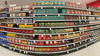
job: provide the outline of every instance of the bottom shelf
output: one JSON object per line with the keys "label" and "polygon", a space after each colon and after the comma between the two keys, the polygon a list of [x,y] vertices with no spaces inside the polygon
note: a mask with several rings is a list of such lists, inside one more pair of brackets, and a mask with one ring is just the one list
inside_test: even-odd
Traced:
{"label": "bottom shelf", "polygon": [[3,44],[4,45],[0,45],[11,50],[22,53],[27,54],[32,54],[30,55],[35,54],[66,54],[71,53],[75,51],[77,51],[86,47],[94,43],[95,43],[95,41],[91,41],[91,42],[85,44],[75,48],[69,49],[64,51],[54,52],[38,52],[26,51],[14,48]]}

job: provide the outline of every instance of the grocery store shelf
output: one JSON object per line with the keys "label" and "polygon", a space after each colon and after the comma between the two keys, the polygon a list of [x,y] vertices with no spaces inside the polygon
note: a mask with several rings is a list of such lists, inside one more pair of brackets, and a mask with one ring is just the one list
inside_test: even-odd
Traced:
{"label": "grocery store shelf", "polygon": [[8,28],[15,29],[19,29],[30,30],[34,30],[31,28],[20,28],[8,27],[2,27],[0,26],[2,28]]}
{"label": "grocery store shelf", "polygon": [[84,35],[77,37],[72,38],[62,39],[58,40],[60,39],[56,40],[33,40],[25,39],[17,38],[8,36],[6,37],[13,38],[23,40],[34,41],[60,41],[73,39],[78,38],[84,37],[89,35],[91,34],[86,34],[88,35]]}
{"label": "grocery store shelf", "polygon": [[71,20],[33,20],[36,22],[42,22],[46,21],[47,22],[51,22],[56,21],[54,22],[59,21],[65,21],[63,22],[72,21],[90,21],[88,20],[78,20],[75,19]]}
{"label": "grocery store shelf", "polygon": [[32,17],[0,17],[0,18],[4,18],[2,19],[7,18],[34,18]]}
{"label": "grocery store shelf", "polygon": [[68,28],[77,27],[88,26],[99,25],[100,25],[100,24],[87,24],[85,25],[77,25],[71,26],[67,26],[55,27],[32,27],[35,28]]}
{"label": "grocery store shelf", "polygon": [[34,24],[32,23],[25,23],[13,22],[0,22],[1,23],[7,23],[11,24],[9,23],[14,24]]}
{"label": "grocery store shelf", "polygon": [[86,10],[90,11],[88,9],[84,8],[77,8],[65,6],[33,6],[34,10],[36,8],[42,8],[40,9],[47,8],[60,8],[67,9],[71,9],[82,10]]}
{"label": "grocery store shelf", "polygon": [[78,16],[83,16],[94,17],[100,17],[99,15],[90,15],[78,14],[33,14],[34,16],[38,15],[42,15],[46,16],[51,15],[59,15],[57,16],[63,15],[67,15]]}
{"label": "grocery store shelf", "polygon": [[54,54],[66,52],[69,53],[69,51],[74,50],[74,49],[78,50],[80,49],[76,49],[82,47],[82,46],[86,46],[85,47],[94,42],[90,42],[86,44],[78,47],[67,50],[63,51],[53,52],[31,52],[33,51],[29,52],[32,53],[43,54]]}
{"label": "grocery store shelf", "polygon": [[6,32],[16,34],[27,35],[34,35],[32,34],[20,33],[13,32],[5,31],[1,31],[0,29],[0,32]]}

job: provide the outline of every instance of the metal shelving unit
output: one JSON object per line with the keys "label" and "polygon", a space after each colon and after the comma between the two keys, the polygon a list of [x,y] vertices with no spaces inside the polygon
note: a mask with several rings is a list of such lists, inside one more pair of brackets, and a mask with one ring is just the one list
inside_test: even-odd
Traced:
{"label": "metal shelving unit", "polygon": [[[6,44],[1,44],[2,46],[7,47],[10,49],[15,50],[13,51],[18,50],[19,52],[23,52],[22,51],[27,54],[29,53],[40,54],[57,54],[66,52],[67,53],[71,53],[69,52],[76,49],[77,50],[78,50],[82,47],[86,47],[90,44],[95,42],[97,41],[92,40],[94,41],[90,41],[92,37],[93,39],[94,35],[93,36],[89,36],[93,34],[94,33],[95,34],[99,35],[98,34],[93,32],[93,33],[90,33],[90,31],[93,31],[97,29],[100,29],[100,27],[98,27],[96,28],[86,30],[78,31],[71,32],[61,33],[35,33],[31,34],[21,33],[14,32],[4,31],[0,30],[0,32],[9,33],[11,33],[21,35],[27,35],[35,37],[37,34],[37,36],[39,35],[43,35],[41,36],[46,35],[50,35],[50,37],[54,35],[58,35],[58,36],[66,34],[65,35],[69,34],[78,33],[82,34],[80,33],[85,32],[89,32],[89,34],[81,35],[80,36],[71,38],[63,39],[53,40],[55,39],[47,40],[36,40],[32,39],[34,40],[26,39],[19,38],[8,36],[6,36],[7,38],[20,39],[19,42],[22,40],[26,40],[27,42],[30,41],[35,41],[33,42],[39,41],[39,42],[43,41],[47,42],[45,41],[61,41],[68,40],[66,41],[73,39],[78,38],[82,39],[80,38],[88,36],[90,37],[83,40],[78,41],[76,42],[63,44],[62,42],[62,44],[52,45],[48,46],[50,45],[45,46],[47,45],[41,46],[37,45],[25,44],[18,43],[11,41],[10,41],[7,39],[0,37],[0,40],[1,38],[3,42],[5,40],[7,41],[15,44],[16,45],[18,44],[24,46],[24,45],[27,46],[32,47],[36,48],[34,47],[42,48],[46,47],[47,48],[52,48],[59,47],[57,48],[64,46],[67,48],[69,48],[69,45],[74,45],[74,47],[70,49],[64,50],[53,52],[42,52],[44,51],[38,52],[40,51],[23,50],[20,48],[13,47],[11,46],[6,45],[8,44],[4,45]],[[13,18],[18,19],[16,18],[22,19],[27,18],[31,18],[33,19],[33,23],[28,23],[22,22],[24,23],[10,22],[0,22],[1,25],[1,23],[10,24],[33,24],[37,22],[37,23],[42,22],[67,22],[71,21],[71,22],[75,21],[73,22],[79,21],[79,22],[83,21],[87,22],[85,21],[91,21],[86,19],[78,20],[73,19],[75,20],[35,20],[32,18],[38,15],[39,16],[46,16],[50,15],[63,16],[61,15],[66,16],[79,16],[94,17],[100,17],[99,15],[92,15],[78,14],[68,14],[56,13],[58,14],[54,13],[48,13],[46,14],[33,14],[33,16],[23,17],[0,17],[0,19],[8,19]],[[52,27],[34,27],[33,25],[33,28],[20,28],[10,27],[6,27],[0,26],[0,28],[4,28],[8,29],[6,28],[15,29],[28,30],[43,29],[49,29],[51,31],[53,29],[61,29],[66,28],[64,29],[69,28],[78,27],[93,26],[100,25],[99,23],[97,24],[88,24],[69,26],[64,26],[54,27],[56,26]],[[72,7],[60,6],[33,6],[33,9],[37,9],[35,8],[40,9],[51,8],[56,9],[54,8],[59,9],[57,8],[64,9],[71,9],[85,11],[91,12],[96,10],[89,10],[85,8],[76,8]],[[29,12],[29,13],[33,11],[31,10],[27,11],[20,11],[6,12],[0,12],[0,14],[5,13],[9,14],[14,13],[18,13]],[[80,43],[81,44],[77,47],[76,43]],[[82,41],[85,41],[85,44],[82,44]],[[89,41],[89,42],[87,41],[88,39]]]}

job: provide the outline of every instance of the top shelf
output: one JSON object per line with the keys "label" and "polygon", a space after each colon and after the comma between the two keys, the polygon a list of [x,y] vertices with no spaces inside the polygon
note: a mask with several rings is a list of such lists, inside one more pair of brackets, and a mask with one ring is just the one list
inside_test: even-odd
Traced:
{"label": "top shelf", "polygon": [[[100,11],[92,10],[85,8],[77,8],[64,6],[33,6],[33,9],[40,8],[40,9],[49,8],[57,8],[70,9],[79,10],[83,10],[93,12],[100,12]],[[34,10],[28,10],[30,11],[26,10],[28,11],[18,11],[6,12],[0,12],[1,13],[17,13],[28,12],[32,12]]]}

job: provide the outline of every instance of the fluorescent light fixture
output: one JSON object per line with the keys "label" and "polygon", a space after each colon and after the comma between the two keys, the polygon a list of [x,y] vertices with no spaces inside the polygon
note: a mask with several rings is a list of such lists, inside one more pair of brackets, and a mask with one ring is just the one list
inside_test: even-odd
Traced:
{"label": "fluorescent light fixture", "polygon": [[75,4],[81,4],[79,2]]}
{"label": "fluorescent light fixture", "polygon": [[13,5],[9,5],[9,7],[13,7],[17,5],[15,4],[11,4]]}

